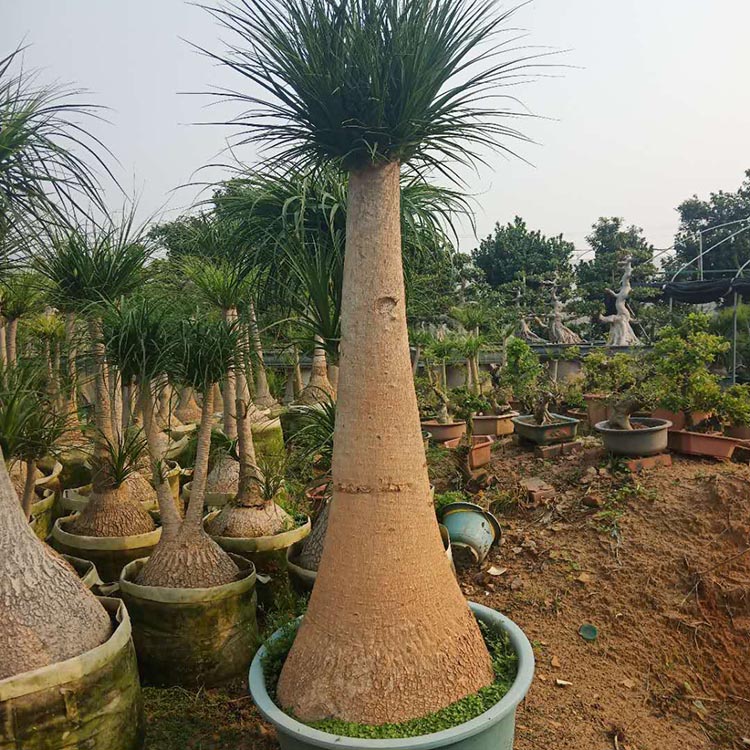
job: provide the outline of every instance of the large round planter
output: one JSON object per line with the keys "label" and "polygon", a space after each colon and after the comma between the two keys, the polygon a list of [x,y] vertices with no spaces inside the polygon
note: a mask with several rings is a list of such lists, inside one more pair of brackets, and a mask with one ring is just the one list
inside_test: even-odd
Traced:
{"label": "large round planter", "polygon": [[452,439],[460,438],[466,431],[466,421],[459,421],[442,424],[436,420],[429,420],[421,423],[422,430],[430,433],[434,442],[438,443],[442,443]]}
{"label": "large round planter", "polygon": [[487,556],[492,546],[499,544],[502,532],[499,523],[493,514],[476,504],[465,502],[458,502],[443,506],[440,515],[440,521],[447,528],[451,545],[457,547],[469,550],[476,563],[481,564]]}
{"label": "large round planter", "polygon": [[524,415],[512,418],[516,432],[523,440],[539,445],[548,445],[575,440],[579,423],[578,419],[557,414],[550,414],[554,421],[548,425],[537,425],[533,415]]}
{"label": "large round planter", "polygon": [[48,474],[35,481],[35,491],[38,496],[45,498],[47,491],[51,491],[54,495],[60,491],[60,476],[63,470],[63,466],[58,460],[53,465],[51,473]]}
{"label": "large round planter", "polygon": [[74,569],[85,586],[90,589],[103,584],[99,576],[95,565],[91,561],[63,554],[62,556]]}
{"label": "large round planter", "polygon": [[[259,581],[262,585],[259,589],[259,595],[264,606],[273,605],[275,596],[286,584],[287,557],[286,552],[289,547],[308,536],[311,529],[311,521],[308,516],[304,523],[290,530],[273,535],[254,538],[211,536],[225,551],[239,555],[253,562],[258,573],[261,577]],[[219,512],[215,510],[204,518],[204,529]]]}
{"label": "large round planter", "polygon": [[[495,706],[473,719],[446,730],[412,738],[367,740],[334,735],[309,727],[286,714],[271,699],[266,688],[263,666],[266,649],[261,647],[252,662],[249,677],[249,686],[252,697],[261,714],[276,727],[280,750],[317,750],[321,748],[329,750],[427,750],[445,748],[453,750],[512,750],[514,742],[516,708],[526,695],[532,682],[534,671],[534,657],[532,647],[522,630],[508,618],[492,609],[470,602],[471,610],[477,619],[493,629],[507,632],[511,643],[518,656],[518,669],[516,677],[508,692]],[[282,631],[277,631],[270,639],[278,638]]]}
{"label": "large round planter", "polygon": [[101,598],[101,602],[113,618],[114,632],[105,643],[77,657],[0,681],[0,750],[81,750],[86,747],[95,750],[140,750],[144,737],[141,694],[135,652],[131,638],[131,625],[125,605],[120,600]]}
{"label": "large round planter", "polygon": [[88,560],[94,563],[103,581],[107,583],[118,581],[122,570],[127,564],[141,558],[148,557],[161,537],[161,526],[148,533],[123,537],[97,537],[83,536],[70,533],[66,530],[70,523],[74,520],[74,516],[68,516],[56,520],[52,532],[52,546],[61,553]]}
{"label": "large round planter", "polygon": [[603,421],[596,424],[595,429],[600,433],[606,450],[615,455],[634,457],[644,457],[656,455],[665,452],[668,448],[668,431],[672,423],[666,420],[651,418],[641,418],[635,417],[630,419],[633,425],[642,425],[631,430],[615,429],[609,428],[609,421]]}
{"label": "large round planter", "polygon": [[53,527],[54,509],[56,497],[54,490],[46,489],[44,498],[36,502],[32,503],[30,524],[36,536],[43,541],[47,539]]}
{"label": "large round planter", "polygon": [[[317,576],[317,571],[302,567],[298,562],[304,540],[300,540],[286,549],[286,557],[287,570],[293,589],[299,594],[304,595],[313,589]],[[443,524],[439,524],[440,531],[446,555],[454,573],[456,573],[450,536],[448,530]]]}
{"label": "large round planter", "polygon": [[143,682],[160,686],[209,687],[220,685],[244,674],[258,646],[256,575],[254,565],[248,560],[232,555],[242,574],[240,579],[221,586],[189,589],[145,586],[134,583],[146,560],[137,560],[126,565],[120,577],[120,591],[133,623],[133,637]]}
{"label": "large round planter", "polygon": [[[67,515],[73,513],[82,511],[88,503],[90,494],[92,490],[91,484],[80,487],[63,490],[60,503],[63,512]],[[158,510],[158,500],[152,500],[154,501],[141,503],[142,507],[149,512]],[[179,475],[177,480],[179,484]]]}
{"label": "large round planter", "polygon": [[512,434],[514,431],[514,425],[511,418],[518,416],[518,412],[511,411],[497,415],[487,415],[475,416],[473,419],[473,435],[478,436],[503,436]]}

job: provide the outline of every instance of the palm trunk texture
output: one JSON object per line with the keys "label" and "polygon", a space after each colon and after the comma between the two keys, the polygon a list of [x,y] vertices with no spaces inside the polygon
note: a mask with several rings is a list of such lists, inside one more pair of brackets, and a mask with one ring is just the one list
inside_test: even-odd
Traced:
{"label": "palm trunk texture", "polygon": [[333,468],[333,494],[327,537],[309,607],[279,679],[278,696],[282,706],[304,721],[333,717],[347,721],[380,724],[424,716],[479,690],[493,681],[491,661],[480,632],[444,554],[431,496],[409,353],[401,253],[399,165],[393,162],[350,173],[342,313],[342,340]]}

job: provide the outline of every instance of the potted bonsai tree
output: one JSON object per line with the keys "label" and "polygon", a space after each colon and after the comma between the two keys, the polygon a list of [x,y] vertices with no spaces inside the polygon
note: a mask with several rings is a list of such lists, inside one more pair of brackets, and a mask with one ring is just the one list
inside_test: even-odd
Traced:
{"label": "potted bonsai tree", "polygon": [[703,313],[690,313],[679,325],[664,327],[651,353],[654,374],[653,381],[659,407],[653,414],[657,417],[674,415],[674,428],[670,430],[669,445],[672,450],[693,455],[730,458],[736,446],[736,441],[721,434],[721,425],[716,414],[722,404],[722,393],[718,376],[709,369],[730,345],[725,339],[709,332],[709,318]]}
{"label": "potted bonsai tree", "polygon": [[575,440],[579,423],[579,419],[555,413],[550,410],[553,403],[558,400],[554,382],[539,383],[532,413],[512,418],[516,432],[524,442],[540,445],[548,445]]}
{"label": "potted bonsai tree", "polygon": [[[483,102],[486,89],[508,74],[508,66],[498,66],[491,47],[487,64],[467,80],[464,71],[483,43],[494,44],[504,18],[490,2],[373,0],[333,4],[322,0],[248,0],[223,6],[213,12],[238,41],[219,59],[262,89],[233,95],[254,110],[246,138],[266,140],[309,163],[332,162],[348,173],[347,224],[341,311],[342,336],[333,464],[333,495],[326,542],[307,613],[296,632],[280,631],[256,657],[251,668],[250,689],[261,712],[275,724],[282,748],[352,747],[343,734],[389,737],[382,745],[407,750],[416,744],[457,748],[512,744],[515,707],[530,685],[533,659],[528,640],[501,615],[474,604],[473,611],[516,662],[511,674],[499,675],[480,629],[452,575],[432,507],[408,346],[400,219],[400,180],[402,164],[444,164],[445,158],[462,154],[461,135],[478,147],[506,131]],[[422,720],[468,697],[471,703],[502,680],[505,685],[467,715],[425,728]],[[408,518],[409,543],[399,543],[407,531],[403,518]]]}
{"label": "potted bonsai tree", "polygon": [[750,440],[750,384],[738,384],[732,386],[725,391],[721,400],[720,413],[723,419],[728,423],[724,429],[724,434],[729,437],[741,440]]}

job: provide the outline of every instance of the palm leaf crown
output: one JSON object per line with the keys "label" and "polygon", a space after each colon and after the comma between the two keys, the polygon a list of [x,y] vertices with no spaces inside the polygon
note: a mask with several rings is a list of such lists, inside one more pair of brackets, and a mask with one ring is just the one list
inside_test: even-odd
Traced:
{"label": "palm leaf crown", "polygon": [[500,11],[496,0],[228,0],[217,8],[204,7],[239,39],[222,53],[206,53],[246,78],[262,92],[216,91],[215,95],[245,104],[248,109],[229,123],[241,127],[240,143],[260,143],[301,164],[318,164],[333,160],[348,171],[379,162],[400,162],[436,168],[445,173],[454,174],[450,163],[467,163],[479,158],[484,146],[510,151],[501,141],[527,138],[503,121],[519,115],[514,97],[500,94],[497,88],[516,84],[529,73],[537,54],[528,53],[516,44],[520,36],[505,24],[513,11]]}

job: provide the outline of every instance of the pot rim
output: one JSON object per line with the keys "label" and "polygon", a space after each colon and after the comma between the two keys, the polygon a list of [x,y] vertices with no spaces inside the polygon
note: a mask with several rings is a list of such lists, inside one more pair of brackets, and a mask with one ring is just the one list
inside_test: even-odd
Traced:
{"label": "pot rim", "polygon": [[600,421],[593,426],[598,432],[606,434],[612,434],[620,436],[625,435],[647,435],[666,430],[672,427],[673,423],[669,420],[649,417],[631,417],[631,422],[649,425],[641,429],[635,430],[627,430],[612,428],[609,427],[609,420]]}
{"label": "pot rim", "polygon": [[447,505],[442,508],[440,513],[439,522],[442,526],[444,518],[452,513],[463,511],[473,512],[481,515],[488,520],[494,531],[494,539],[491,546],[498,545],[502,535],[502,529],[496,517],[489,511],[476,504],[468,502],[455,502]]}
{"label": "pot rim", "polygon": [[[267,552],[284,549],[308,536],[311,530],[311,518],[307,515],[305,523],[296,526],[289,530],[272,535],[257,537],[229,537],[211,534],[207,531],[205,532],[225,550],[241,554]],[[205,516],[203,520],[203,528],[206,529],[206,524],[222,511],[215,510]]]}
{"label": "pot rim", "polygon": [[526,421],[529,419],[534,419],[534,414],[525,414],[513,417],[511,421],[515,424],[520,424],[521,426],[542,429],[548,429],[561,426],[561,425],[576,424],[580,423],[579,419],[551,412],[550,416],[558,420],[547,425],[540,425]]}
{"label": "pot rim", "polygon": [[455,420],[451,422],[444,423],[440,423],[437,419],[433,419],[429,420],[423,421],[421,423],[422,427],[426,426],[435,427],[443,427],[447,428],[459,426],[467,424],[465,420]]}
{"label": "pot rim", "polygon": [[153,531],[142,534],[120,537],[95,537],[73,534],[64,530],[61,524],[72,522],[76,513],[56,519],[52,531],[52,538],[71,548],[86,550],[117,550],[136,549],[154,546],[161,539],[162,527],[159,526]]}
{"label": "pot rim", "polygon": [[[266,652],[265,645],[261,646],[253,659],[249,673],[249,686],[252,697],[261,714],[283,732],[303,744],[333,750],[344,747],[354,750],[426,750],[446,747],[469,738],[498,723],[513,713],[528,692],[534,675],[534,657],[531,645],[521,628],[508,618],[495,610],[470,601],[469,606],[476,617],[507,632],[512,645],[518,656],[518,669],[516,677],[509,690],[497,704],[475,718],[451,728],[416,737],[372,740],[334,735],[313,728],[287,715],[273,702],[267,692],[263,673],[262,662]],[[271,637],[271,641],[279,636],[281,631],[276,631]]]}
{"label": "pot rim", "polygon": [[80,679],[100,669],[112,660],[113,656],[118,653],[129,644],[131,636],[131,622],[124,602],[118,599],[103,597],[96,597],[116,623],[112,633],[106,641],[98,646],[77,656],[33,670],[0,680],[0,703],[34,693]]}
{"label": "pot rim", "polygon": [[177,588],[148,586],[135,583],[127,577],[135,574],[147,561],[149,557],[140,558],[124,566],[121,572],[119,580],[120,589],[123,593],[137,599],[166,603],[183,604],[192,604],[218,600],[241,594],[254,588],[256,581],[256,569],[252,562],[236,555],[231,555],[236,563],[242,562],[246,567],[240,579],[222,585],[203,588]]}
{"label": "pot rim", "polygon": [[63,469],[63,464],[56,460],[51,473],[35,480],[35,488],[44,488],[46,484],[58,479]]}

